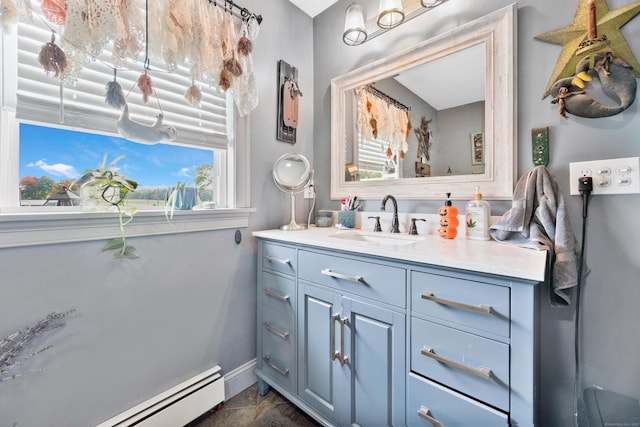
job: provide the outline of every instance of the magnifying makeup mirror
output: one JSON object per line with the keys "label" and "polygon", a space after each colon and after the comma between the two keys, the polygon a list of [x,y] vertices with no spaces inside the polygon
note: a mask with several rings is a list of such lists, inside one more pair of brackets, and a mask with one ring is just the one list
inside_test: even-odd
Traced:
{"label": "magnifying makeup mirror", "polygon": [[286,231],[293,231],[306,230],[306,225],[295,223],[295,194],[301,192],[308,184],[311,178],[311,169],[308,160],[300,154],[292,153],[287,153],[282,156],[275,162],[272,173],[275,184],[281,190],[286,193],[290,193],[291,203],[291,222],[279,228]]}

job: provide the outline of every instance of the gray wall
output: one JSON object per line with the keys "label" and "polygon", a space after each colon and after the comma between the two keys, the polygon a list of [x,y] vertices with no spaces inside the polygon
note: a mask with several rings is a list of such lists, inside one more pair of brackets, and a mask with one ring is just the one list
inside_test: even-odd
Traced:
{"label": "gray wall", "polygon": [[[313,94],[312,19],[285,0],[244,0],[241,5],[264,16],[253,55],[260,98],[259,106],[251,115],[251,200],[257,211],[251,218],[240,245],[234,244],[234,230],[129,239],[143,256],[137,260],[114,260],[111,254],[101,253],[102,241],[0,250],[0,337],[4,337],[55,310],[77,309],[65,326],[42,342],[54,346],[33,358],[25,367],[30,371],[46,370],[17,379],[0,382],[0,426],[55,426],[84,427],[98,423],[217,364],[227,373],[255,358],[255,318],[256,244],[250,234],[252,230],[274,228],[289,220],[289,197],[275,188],[270,176],[272,163],[284,152],[295,151],[313,158]],[[300,86],[304,95],[300,103],[298,143],[293,146],[276,140],[277,62],[281,58],[299,69]],[[303,221],[306,214],[301,199],[298,220]]]}
{"label": "gray wall", "polygon": [[[0,250],[0,336],[4,336],[54,310],[77,309],[65,328],[52,336],[53,348],[33,359],[34,369],[49,367],[48,371],[0,383],[0,420],[8,425],[83,426],[95,424],[217,363],[227,372],[255,358],[255,241],[249,236],[252,230],[273,228],[289,221],[288,197],[275,188],[270,177],[272,163],[283,153],[293,151],[307,155],[315,169],[319,208],[336,208],[338,202],[329,200],[330,130],[330,79],[361,65],[509,4],[509,0],[453,1],[357,48],[347,47],[341,41],[343,14],[349,0],[342,1],[313,20],[284,0],[246,0],[241,4],[265,16],[254,53],[261,104],[251,116],[251,203],[257,209],[239,247],[233,241],[233,230],[131,239],[144,256],[139,260],[119,262],[100,252],[102,242]],[[635,220],[640,209],[640,195],[596,197],[591,201],[587,241],[587,260],[592,270],[584,285],[582,353],[584,384],[596,384],[636,398],[640,397],[640,371],[637,367],[640,342],[638,302],[640,298],[640,259],[636,250],[640,232]],[[574,230],[580,231],[580,199],[569,195],[568,162],[630,156],[640,153],[638,102],[623,114],[607,119],[560,118],[555,107],[540,99],[561,47],[532,40],[535,35],[570,24],[575,10],[575,1],[568,6],[551,0],[519,1],[519,114],[518,171],[522,174],[531,168],[530,128],[549,125],[551,138],[550,166],[567,198]],[[553,308],[543,305],[541,426],[571,426],[573,379],[573,308]],[[277,59],[283,59],[298,68],[302,93],[298,142],[293,146],[275,140]],[[640,16],[623,28],[636,57],[640,57]],[[434,213],[440,202],[400,202],[402,212]],[[299,198],[298,221],[305,221],[307,202]],[[508,203],[492,202],[494,215],[508,210]],[[628,4],[627,0],[607,0],[611,9]],[[366,203],[366,210],[378,210],[378,200]]]}
{"label": "gray wall", "polygon": [[[640,370],[637,363],[640,350],[640,311],[637,307],[640,296],[640,258],[637,253],[640,231],[637,220],[640,204],[640,195],[598,196],[591,200],[586,245],[586,260],[592,271],[583,284],[583,318],[581,344],[584,385],[594,384],[640,399]],[[534,40],[533,36],[571,24],[578,1],[560,2],[553,0],[523,0],[518,2],[518,171],[521,175],[533,167],[531,159],[531,128],[549,125],[551,142],[549,168],[554,174],[567,201],[574,230],[579,234],[581,227],[581,200],[569,194],[569,162],[635,156],[640,154],[640,121],[638,102],[621,115],[603,119],[561,118],[549,99],[540,99],[561,50],[560,46]],[[329,200],[330,137],[330,79],[511,3],[507,0],[452,1],[358,47],[348,47],[342,43],[343,15],[350,0],[343,0],[314,19],[315,108],[314,115],[315,133],[314,158],[317,171],[316,182],[322,208],[335,208],[337,202]],[[573,328],[574,306],[566,308],[550,308],[546,301],[542,309],[542,353],[541,426],[572,426],[573,402]],[[636,17],[622,29],[636,56],[640,59],[640,17]],[[402,212],[434,213],[441,203],[405,201],[399,204]],[[507,203],[492,202],[493,214],[501,215],[511,206]],[[608,0],[607,4],[613,9],[629,4],[628,0]],[[365,202],[364,210],[378,210],[379,200]],[[464,203],[457,202],[458,207],[463,209]]]}

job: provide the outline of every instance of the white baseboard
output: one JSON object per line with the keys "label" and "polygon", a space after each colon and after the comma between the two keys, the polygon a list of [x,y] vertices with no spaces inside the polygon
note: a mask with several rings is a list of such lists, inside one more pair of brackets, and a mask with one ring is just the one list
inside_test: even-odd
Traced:
{"label": "white baseboard", "polygon": [[257,365],[257,360],[254,358],[243,365],[229,372],[224,375],[225,399],[228,400],[243,391],[257,382],[257,378],[254,372]]}

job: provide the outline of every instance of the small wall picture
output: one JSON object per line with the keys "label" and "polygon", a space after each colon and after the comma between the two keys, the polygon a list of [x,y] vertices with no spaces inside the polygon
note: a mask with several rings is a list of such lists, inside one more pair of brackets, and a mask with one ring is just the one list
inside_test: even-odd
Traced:
{"label": "small wall picture", "polygon": [[479,165],[483,164],[484,156],[484,134],[480,132],[481,133],[471,133],[471,155],[472,165]]}

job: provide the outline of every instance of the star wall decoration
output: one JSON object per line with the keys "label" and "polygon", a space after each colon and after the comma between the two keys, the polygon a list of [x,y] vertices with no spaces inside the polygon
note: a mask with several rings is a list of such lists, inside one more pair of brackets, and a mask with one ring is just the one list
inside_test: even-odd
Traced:
{"label": "star wall decoration", "polygon": [[[572,24],[534,37],[535,39],[551,43],[562,45],[563,48],[544,92],[543,99],[547,97],[550,93],[551,86],[559,79],[573,75],[576,71],[576,65],[585,56],[575,55],[580,43],[586,40],[588,35],[587,26],[588,0],[579,0]],[[614,10],[610,10],[605,0],[594,0],[595,4],[597,20],[597,31],[599,35],[606,35],[607,41],[605,50],[611,52],[631,67],[635,77],[640,77],[640,64],[619,29],[640,13],[640,0]]]}

